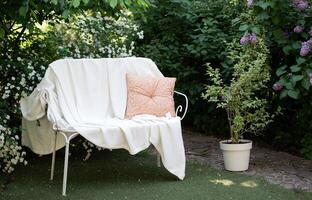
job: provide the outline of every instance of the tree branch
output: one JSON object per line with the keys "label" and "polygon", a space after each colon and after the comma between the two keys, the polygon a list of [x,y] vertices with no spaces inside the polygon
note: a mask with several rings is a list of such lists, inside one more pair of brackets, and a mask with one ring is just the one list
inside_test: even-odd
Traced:
{"label": "tree branch", "polygon": [[17,48],[19,46],[20,40],[24,33],[26,29],[27,24],[26,22],[23,26],[22,30],[20,31],[16,39],[15,38],[13,45],[14,43],[14,48]]}

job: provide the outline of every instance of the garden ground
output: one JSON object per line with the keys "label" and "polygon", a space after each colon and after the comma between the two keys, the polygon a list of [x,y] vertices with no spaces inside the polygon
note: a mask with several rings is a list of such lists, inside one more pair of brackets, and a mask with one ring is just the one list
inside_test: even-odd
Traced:
{"label": "garden ground", "polygon": [[[17,170],[11,183],[9,183],[5,189],[1,189],[0,198],[5,200],[34,199],[42,199],[46,200],[53,199],[160,199],[194,199],[198,200],[203,199],[235,199],[239,200],[244,199],[272,199],[305,200],[312,199],[312,193],[306,192],[299,190],[286,189],[268,182],[262,177],[259,169],[265,169],[265,167],[255,167],[259,159],[253,157],[251,163],[251,169],[245,174],[252,174],[252,176],[236,173],[231,173],[223,170],[212,168],[214,167],[218,168],[218,165],[212,163],[222,163],[220,154],[214,153],[217,142],[208,136],[194,135],[186,131],[184,136],[188,160],[186,172],[186,177],[184,181],[179,181],[164,169],[156,167],[156,157],[147,151],[141,153],[135,156],[131,156],[125,150],[107,151],[107,150],[93,154],[89,161],[85,162],[82,161],[83,156],[78,152],[73,151],[70,160],[68,190],[68,194],[66,198],[61,196],[63,162],[62,161],[63,155],[59,151],[57,155],[55,181],[49,181],[49,176],[50,156],[36,157],[29,160],[30,165]],[[199,150],[205,143],[206,154]],[[257,149],[253,154],[254,157],[260,155]],[[202,163],[191,161],[193,159],[203,162]],[[202,153],[200,154],[195,155],[197,151]],[[208,163],[211,167],[203,163]],[[267,162],[271,162],[269,158]]]}
{"label": "garden ground", "polygon": [[[263,177],[268,182],[280,185],[288,189],[301,190],[312,192],[312,160],[306,160],[300,157],[295,156],[288,153],[274,151],[270,149],[264,148],[254,143],[251,155],[250,165],[248,170],[241,173],[243,174],[253,176],[255,175]],[[200,162],[200,163],[208,165],[216,169],[222,170],[224,169],[223,162],[222,153],[219,149],[218,139],[214,137],[203,135],[184,130],[184,138],[186,149],[186,153],[189,160],[195,160]]]}

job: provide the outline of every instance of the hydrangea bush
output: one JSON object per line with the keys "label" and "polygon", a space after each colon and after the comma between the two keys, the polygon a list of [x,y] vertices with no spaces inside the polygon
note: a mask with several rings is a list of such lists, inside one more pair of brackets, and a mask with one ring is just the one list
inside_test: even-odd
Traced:
{"label": "hydrangea bush", "polygon": [[266,44],[270,52],[269,63],[272,69],[270,81],[273,95],[269,97],[272,107],[281,106],[283,109],[283,114],[276,118],[274,123],[269,127],[266,141],[279,149],[302,155],[310,159],[312,158],[312,148],[311,144],[312,128],[311,120],[312,112],[312,92],[311,88],[312,82],[312,38],[312,0],[244,0],[245,10],[240,16],[232,21],[240,25],[241,36],[243,39],[246,34],[251,34],[264,35]]}
{"label": "hydrangea bush", "polygon": [[[122,57],[132,56],[135,45],[134,40],[139,39],[143,39],[143,33],[133,21],[130,13],[126,13],[121,17],[117,18],[109,17],[103,17],[100,13],[88,12],[82,14],[73,16],[64,21],[49,21],[36,31],[25,35],[20,49],[17,51],[12,48],[0,54],[0,71],[2,78],[0,82],[0,169],[5,173],[12,173],[15,167],[20,163],[27,165],[25,158],[26,153],[22,148],[20,143],[21,131],[20,127],[21,121],[21,113],[19,107],[19,101],[21,97],[30,94],[42,78],[49,63],[55,60],[67,57],[78,58]],[[83,145],[87,151],[87,158],[95,146],[83,140]]]}
{"label": "hydrangea bush", "polygon": [[266,36],[267,44],[269,45],[270,53],[275,58],[270,60],[270,64],[275,70],[276,80],[272,88],[281,98],[289,97],[294,99],[298,99],[302,98],[308,94],[312,83],[312,77],[311,73],[312,69],[312,54],[311,50],[312,46],[312,2],[307,0],[248,0],[246,4],[248,11],[244,13],[238,18],[235,20],[242,22],[240,29],[244,34],[241,40],[242,44],[246,43],[246,35],[251,34],[263,34]]}

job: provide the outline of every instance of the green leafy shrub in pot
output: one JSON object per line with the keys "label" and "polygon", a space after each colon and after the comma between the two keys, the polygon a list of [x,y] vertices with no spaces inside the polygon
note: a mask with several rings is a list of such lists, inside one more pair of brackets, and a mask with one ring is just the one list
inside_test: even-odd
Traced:
{"label": "green leafy shrub in pot", "polygon": [[239,143],[240,139],[242,139],[244,133],[250,133],[257,134],[267,126],[273,120],[274,115],[267,112],[268,102],[263,94],[263,90],[267,87],[266,85],[270,79],[269,67],[267,63],[268,50],[264,43],[263,39],[259,38],[255,38],[254,42],[247,44],[241,45],[235,40],[229,45],[230,51],[229,58],[234,62],[232,78],[229,84],[223,82],[219,69],[215,69],[210,66],[210,64],[207,65],[207,73],[209,77],[210,83],[206,86],[206,90],[203,96],[204,99],[217,104],[217,108],[222,108],[226,110],[229,124],[232,143]]}

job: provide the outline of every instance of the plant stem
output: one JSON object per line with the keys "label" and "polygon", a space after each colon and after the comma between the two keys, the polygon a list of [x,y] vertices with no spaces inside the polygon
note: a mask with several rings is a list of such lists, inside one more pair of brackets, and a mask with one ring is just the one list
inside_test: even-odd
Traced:
{"label": "plant stem", "polygon": [[229,108],[226,109],[228,121],[229,125],[230,131],[231,140],[233,141],[233,134],[232,125],[231,116]]}

